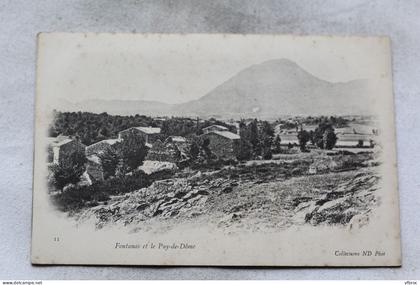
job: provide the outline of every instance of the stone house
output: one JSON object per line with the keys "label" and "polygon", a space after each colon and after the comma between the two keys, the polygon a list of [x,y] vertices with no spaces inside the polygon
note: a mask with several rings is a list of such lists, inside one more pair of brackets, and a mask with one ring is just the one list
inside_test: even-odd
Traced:
{"label": "stone house", "polygon": [[215,155],[220,159],[236,159],[236,152],[239,145],[240,136],[231,132],[227,131],[213,131],[204,134],[201,136],[205,139],[208,139],[209,143],[208,146],[211,152]]}
{"label": "stone house", "polygon": [[123,140],[128,137],[131,136],[138,136],[143,138],[145,142],[146,146],[151,147],[154,142],[158,139],[161,132],[161,128],[151,127],[133,127],[119,132],[118,137],[119,140]]}
{"label": "stone house", "polygon": [[79,141],[81,140],[68,136],[64,136],[60,135],[56,137],[48,137],[48,163],[58,164],[62,161],[69,157],[73,152],[80,152],[85,153],[86,146]]}
{"label": "stone house", "polygon": [[202,129],[203,133],[206,134],[212,132],[218,131],[222,132],[225,131],[229,131],[229,129],[223,126],[219,125],[212,125]]}

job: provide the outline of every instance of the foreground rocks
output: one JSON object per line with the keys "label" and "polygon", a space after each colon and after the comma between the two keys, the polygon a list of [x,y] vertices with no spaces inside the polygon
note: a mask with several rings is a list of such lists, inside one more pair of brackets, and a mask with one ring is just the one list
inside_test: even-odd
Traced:
{"label": "foreground rocks", "polygon": [[309,224],[315,226],[324,224],[331,225],[347,225],[352,228],[359,228],[368,223],[370,211],[378,206],[379,202],[376,195],[378,178],[372,169],[362,169],[364,170],[297,177],[285,179],[278,173],[275,179],[267,180],[263,179],[253,180],[239,177],[221,175],[218,171],[206,173],[199,172],[186,178],[175,178],[157,181],[150,186],[125,195],[111,197],[109,201],[80,213],[77,217],[78,223],[83,223],[89,220],[93,220],[96,227],[138,225],[154,222],[175,226],[187,222],[198,223],[231,230],[242,228],[246,230],[257,231],[262,229],[274,231],[295,225]]}
{"label": "foreground rocks", "polygon": [[371,210],[378,206],[380,201],[378,199],[375,192],[378,190],[377,185],[379,178],[371,173],[359,173],[349,181],[341,184],[334,190],[323,195],[319,199],[312,200],[308,197],[310,201],[299,203],[295,210],[296,215],[295,218],[298,221],[304,219],[305,222],[313,225],[326,224],[334,225],[335,224],[341,224],[343,225],[350,224],[350,227],[361,227],[367,224],[369,220],[369,214]]}

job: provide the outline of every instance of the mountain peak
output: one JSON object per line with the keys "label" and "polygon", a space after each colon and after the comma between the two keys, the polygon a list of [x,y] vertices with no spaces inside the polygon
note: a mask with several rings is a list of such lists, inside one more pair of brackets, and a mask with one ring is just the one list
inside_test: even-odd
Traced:
{"label": "mountain peak", "polygon": [[285,58],[282,58],[278,59],[274,59],[265,61],[256,65],[278,65],[294,67],[296,68],[300,68],[300,66],[295,62],[291,60]]}
{"label": "mountain peak", "polygon": [[280,69],[299,70],[303,71],[303,69],[297,64],[293,61],[287,59],[281,58],[283,59],[277,59],[269,60],[256,64],[252,65],[249,67],[241,71],[240,73],[255,70],[260,70],[264,69],[268,71],[271,71],[272,69],[276,70]]}
{"label": "mountain peak", "polygon": [[327,115],[365,113],[367,105],[360,102],[366,102],[367,94],[366,86],[360,82],[334,83],[322,80],[306,71],[293,61],[283,58],[265,61],[251,66],[241,71],[199,99],[179,106],[183,113],[188,113],[201,116],[218,116],[232,118],[248,117],[273,118],[284,115],[312,115],[323,114]]}

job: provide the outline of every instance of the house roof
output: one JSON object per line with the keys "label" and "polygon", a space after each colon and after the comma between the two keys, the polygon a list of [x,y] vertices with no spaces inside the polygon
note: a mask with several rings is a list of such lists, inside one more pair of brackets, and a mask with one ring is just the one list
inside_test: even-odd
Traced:
{"label": "house roof", "polygon": [[229,139],[235,140],[236,139],[240,139],[240,136],[231,132],[227,131],[215,131],[212,133],[215,133],[221,136],[225,137]]}
{"label": "house roof", "polygon": [[74,140],[69,137],[70,136],[64,136],[60,135],[56,137],[48,137],[48,139],[47,139],[50,146],[54,147],[59,146],[61,146],[70,142]]}
{"label": "house roof", "polygon": [[103,140],[90,145],[88,145],[90,146],[88,147],[93,146],[100,143],[106,143],[110,145],[113,145],[118,142],[122,142],[121,141],[120,139],[105,139],[107,140]]}
{"label": "house roof", "polygon": [[218,125],[212,125],[204,128],[202,129],[205,130],[211,128],[218,128],[222,130],[227,130],[229,129],[224,126]]}
{"label": "house roof", "polygon": [[153,127],[137,127],[135,128],[147,134],[159,134],[161,132],[161,128]]}
{"label": "house roof", "polygon": [[135,129],[136,129],[144,133],[149,134],[159,134],[161,132],[161,128],[153,127],[130,127],[132,128],[125,129],[121,131],[119,131],[119,134],[128,130]]}

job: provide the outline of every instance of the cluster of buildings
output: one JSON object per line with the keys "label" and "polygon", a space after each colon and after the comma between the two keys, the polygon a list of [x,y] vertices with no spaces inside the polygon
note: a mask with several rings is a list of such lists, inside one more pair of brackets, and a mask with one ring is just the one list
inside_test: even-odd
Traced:
{"label": "cluster of buildings", "polygon": [[[115,148],[116,144],[134,136],[141,137],[149,149],[146,160],[155,161],[162,161],[166,162],[177,163],[188,159],[189,144],[186,138],[179,136],[170,136],[163,141],[159,140],[161,133],[161,129],[154,127],[134,127],[118,132],[118,138],[103,140],[87,146],[81,143],[79,139],[61,135],[53,138],[48,138],[48,162],[58,164],[76,150],[85,154],[87,161],[87,173],[94,180],[100,181],[104,180],[104,173],[101,162],[100,155],[108,149]],[[203,129],[202,137],[208,140],[208,147],[218,158],[225,159],[234,159],[240,136],[229,131],[226,127],[218,125],[213,125]]]}
{"label": "cluster of buildings", "polygon": [[[335,146],[337,148],[345,148],[368,147],[373,147],[377,138],[379,134],[378,129],[367,127],[363,129],[338,128],[334,130],[337,137],[337,142]],[[281,139],[281,145],[286,146],[290,144],[294,146],[298,146],[299,144],[298,137],[299,129],[298,127],[290,129],[288,128],[282,128],[284,124],[280,124],[275,127],[275,131]],[[317,125],[307,125],[302,128],[307,131],[315,131]]]}

